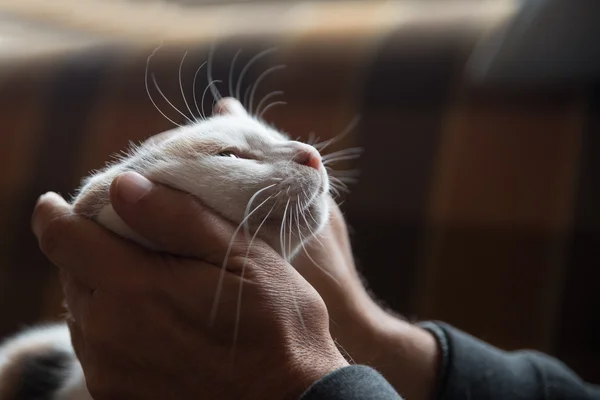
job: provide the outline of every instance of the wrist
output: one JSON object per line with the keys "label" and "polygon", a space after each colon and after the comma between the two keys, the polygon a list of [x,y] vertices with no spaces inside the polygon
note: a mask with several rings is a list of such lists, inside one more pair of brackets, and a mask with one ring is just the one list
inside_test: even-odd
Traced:
{"label": "wrist", "polygon": [[344,351],[350,355],[354,363],[371,366],[379,371],[394,387],[403,397],[414,399],[429,399],[433,397],[441,354],[435,337],[428,331],[399,318],[385,311],[365,293],[356,295],[346,304],[345,313],[338,313],[338,319],[331,323],[332,334]]}

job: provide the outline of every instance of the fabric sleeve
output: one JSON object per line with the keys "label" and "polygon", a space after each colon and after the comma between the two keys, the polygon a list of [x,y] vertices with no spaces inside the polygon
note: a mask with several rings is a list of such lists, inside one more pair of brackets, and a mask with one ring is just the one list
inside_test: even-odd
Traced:
{"label": "fabric sleeve", "polygon": [[511,352],[503,351],[458,330],[444,323],[438,322],[426,322],[419,325],[433,333],[439,343],[442,353],[442,362],[438,379],[437,399],[453,400],[458,399],[486,399],[490,400],[501,399],[527,400],[536,399],[600,399],[600,387],[585,382],[559,360],[535,351],[519,351]]}
{"label": "fabric sleeve", "polygon": [[377,372],[373,369],[369,367],[360,365],[354,365],[339,369],[324,377],[315,383],[301,396],[300,400],[403,400],[392,386]]}

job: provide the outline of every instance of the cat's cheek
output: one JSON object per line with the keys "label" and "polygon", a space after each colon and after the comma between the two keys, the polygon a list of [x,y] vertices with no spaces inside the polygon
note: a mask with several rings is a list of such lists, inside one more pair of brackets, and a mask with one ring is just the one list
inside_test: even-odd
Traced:
{"label": "cat's cheek", "polygon": [[118,215],[111,204],[109,204],[102,209],[96,218],[96,221],[100,224],[118,235],[131,240],[151,250],[154,250],[154,245],[133,231]]}

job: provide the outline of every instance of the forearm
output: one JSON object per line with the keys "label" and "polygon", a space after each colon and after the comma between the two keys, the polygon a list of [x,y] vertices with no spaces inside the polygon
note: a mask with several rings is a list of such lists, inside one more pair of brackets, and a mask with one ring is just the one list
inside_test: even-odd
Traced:
{"label": "forearm", "polygon": [[441,354],[435,337],[428,331],[387,313],[364,292],[356,293],[332,318],[331,331],[338,344],[343,348],[342,353],[347,353],[354,363],[373,367],[389,382],[401,396],[408,399],[425,400],[433,398],[441,359]]}

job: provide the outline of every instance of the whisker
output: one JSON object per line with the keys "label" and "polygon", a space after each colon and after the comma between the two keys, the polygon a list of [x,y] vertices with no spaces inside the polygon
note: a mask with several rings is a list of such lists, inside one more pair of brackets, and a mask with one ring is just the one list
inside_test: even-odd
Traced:
{"label": "whisker", "polygon": [[250,67],[259,59],[264,56],[277,50],[278,49],[274,47],[264,50],[250,59],[240,72],[236,86],[236,98],[240,99],[240,95],[241,85],[244,78]]}
{"label": "whisker", "polygon": [[360,154],[352,154],[350,155],[334,157],[324,160],[323,161],[323,165],[327,165],[341,161],[347,160],[356,159],[360,157]]}
{"label": "whisker", "polygon": [[289,230],[288,249],[287,255],[288,257],[288,262],[291,261],[292,255],[292,243],[293,223],[293,210],[290,210],[290,221]]}
{"label": "whisker", "polygon": [[234,363],[235,357],[235,351],[239,333],[239,325],[241,314],[241,306],[243,285],[246,267],[250,250],[253,243],[258,233],[264,224],[267,220],[274,209],[276,204],[274,204],[264,218],[258,226],[251,239],[248,245],[243,264],[240,277],[240,281],[236,306],[236,313],[234,329],[233,340],[231,355],[232,364]]}
{"label": "whisker", "polygon": [[[209,82],[213,82],[212,73],[213,64],[214,58],[214,54],[216,49],[216,45],[214,42],[210,49],[208,57],[207,72],[207,79]],[[215,99],[215,101],[221,100],[222,96],[215,85],[209,84],[210,89],[214,99]]]}
{"label": "whisker", "polygon": [[154,74],[152,72],[151,77],[153,82],[155,86],[155,87],[164,100],[176,111],[184,117],[190,122],[192,123],[195,122],[188,117],[188,116],[183,113],[176,107],[171,103],[162,91],[159,86],[157,82]]}
{"label": "whisker", "polygon": [[362,154],[364,150],[360,147],[351,147],[353,148],[349,148],[330,153],[326,154],[322,156],[322,159],[327,159],[332,158],[343,155],[352,154]]}
{"label": "whisker", "polygon": [[251,113],[249,112],[248,107],[248,97],[250,93],[253,86],[253,83],[246,88],[246,89],[244,93],[243,100],[243,104],[245,109],[248,110],[248,113]]}
{"label": "whisker", "polygon": [[[203,92],[203,94],[201,100],[201,106],[203,115],[207,115],[205,113],[204,106],[204,102],[206,94],[210,86],[217,82],[222,82],[219,80],[212,80],[214,81],[209,81],[209,82]],[[213,100],[213,110],[214,108],[214,98]]]}
{"label": "whisker", "polygon": [[251,216],[255,212],[263,205],[274,196],[270,196],[266,199],[250,212],[246,216],[235,229],[227,249],[221,269],[217,286],[215,297],[212,308],[210,318],[210,326],[213,327],[218,308],[218,304],[220,299],[220,295],[222,290],[223,280],[225,275],[226,267],[230,252],[234,242],[240,229],[243,225]]}
{"label": "whisker", "polygon": [[263,97],[257,106],[255,113],[256,114],[262,114],[260,111],[264,104],[271,98],[278,95],[282,95],[285,93],[282,91],[272,91]]}
{"label": "whisker", "polygon": [[160,114],[170,122],[179,127],[183,126],[177,123],[166,115],[158,106],[150,93],[148,82],[148,74],[150,63],[151,58],[155,55],[162,46],[163,42],[161,41],[160,45],[150,54],[147,60],[145,71],[145,88],[148,96],[151,102]]}
{"label": "whisker", "polygon": [[282,219],[282,222],[280,230],[280,243],[282,256],[284,260],[288,261],[287,258],[285,251],[285,238],[284,231],[288,206],[289,208],[290,199],[288,199],[284,212]]}
{"label": "whisker", "polygon": [[284,65],[279,65],[267,69],[259,75],[252,86],[252,90],[251,92],[249,105],[248,112],[252,114],[254,100],[257,88],[262,81],[263,80],[270,74],[278,70],[284,69],[287,67]]}
{"label": "whisker", "polygon": [[262,120],[263,116],[269,109],[278,105],[285,105],[288,103],[284,101],[275,101],[266,106],[262,112],[260,113],[258,117]]}
{"label": "whisker", "polygon": [[[244,212],[244,216],[248,215],[252,204],[255,199],[258,195],[264,191],[269,189],[278,184],[275,183],[259,190],[253,194],[247,204],[246,208]],[[244,232],[246,237],[250,237],[249,230],[249,225],[247,220],[244,224]]]}
{"label": "whisker", "polygon": [[342,131],[342,132],[331,139],[325,141],[314,145],[320,152],[324,151],[327,147],[341,140],[354,129],[360,120],[360,116],[355,116],[351,121]]}
{"label": "whisker", "polygon": [[188,53],[187,51],[186,51],[183,56],[179,66],[178,76],[180,89],[184,103],[190,113],[192,117],[192,118],[196,119],[187,101],[187,99],[184,93],[184,91],[182,81],[182,67],[185,59]]}
{"label": "whisker", "polygon": [[[306,333],[307,332],[308,332],[303,318],[302,313],[298,305],[297,297],[295,293],[293,293],[292,296],[294,300],[294,304],[299,318],[302,326]],[[290,225],[290,247],[291,249],[292,224],[291,222]],[[290,218],[292,215],[292,213],[290,213]],[[290,220],[292,220],[291,217]],[[300,240],[301,242],[301,237]]]}
{"label": "whisker", "polygon": [[[304,212],[299,212],[299,215],[302,215],[302,217],[305,223],[307,228],[309,231],[311,235],[312,240],[314,240],[321,245],[321,247],[325,248],[324,244],[320,241],[318,237],[314,232],[310,226]],[[314,222],[317,223],[317,221]],[[314,216],[313,219],[314,221]]]}
{"label": "whisker", "polygon": [[346,170],[337,170],[332,168],[332,167],[327,166],[325,167],[329,174],[335,174],[337,178],[343,177],[354,178],[359,176],[360,172],[358,169]]}
{"label": "whisker", "polygon": [[241,52],[241,49],[239,49],[234,56],[232,60],[232,62],[230,66],[229,77],[229,83],[228,81],[229,89],[229,95],[234,98],[233,85],[233,73],[236,62]]}
{"label": "whisker", "polygon": [[204,61],[198,68],[195,73],[194,75],[192,92],[195,106],[198,113],[203,119],[206,119],[206,116],[202,113],[201,113],[197,102],[196,91],[196,82],[198,74],[202,68],[208,62]]}

